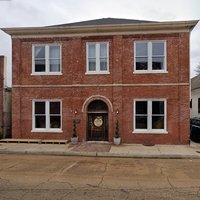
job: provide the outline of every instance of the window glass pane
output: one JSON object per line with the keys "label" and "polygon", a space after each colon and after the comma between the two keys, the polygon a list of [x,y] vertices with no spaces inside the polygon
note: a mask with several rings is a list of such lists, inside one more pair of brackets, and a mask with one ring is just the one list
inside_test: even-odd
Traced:
{"label": "window glass pane", "polygon": [[164,42],[152,42],[152,55],[164,55]]}
{"label": "window glass pane", "polygon": [[45,59],[40,59],[42,60],[35,60],[35,72],[45,72]]}
{"label": "window glass pane", "polygon": [[148,51],[147,48],[148,50],[147,45],[148,47],[147,43],[136,43],[136,58],[138,56],[142,56],[146,57],[148,55]]}
{"label": "window glass pane", "polygon": [[107,69],[107,59],[100,59],[100,71],[106,71]]}
{"label": "window glass pane", "polygon": [[152,129],[164,129],[164,117],[162,116],[152,116]]}
{"label": "window glass pane", "polygon": [[45,102],[35,102],[35,114],[45,114]]}
{"label": "window glass pane", "polygon": [[51,58],[55,58],[60,59],[60,46],[50,46],[49,49],[50,53],[49,51],[49,57]]}
{"label": "window glass pane", "polygon": [[50,72],[60,72],[60,60],[58,59],[50,59],[49,64],[50,62],[50,70],[49,68]]}
{"label": "window glass pane", "polygon": [[105,57],[103,58],[107,57],[107,44],[103,43],[101,44],[100,45],[100,57]]}
{"label": "window glass pane", "polygon": [[136,104],[136,114],[147,114],[147,101],[137,101]]}
{"label": "window glass pane", "polygon": [[46,117],[44,116],[35,116],[35,128],[46,128]]}
{"label": "window glass pane", "polygon": [[36,46],[34,47],[35,51],[35,58],[45,58],[45,46]]}
{"label": "window glass pane", "polygon": [[152,60],[152,69],[155,70],[159,70],[164,69],[164,57],[153,57]]}
{"label": "window glass pane", "polygon": [[88,54],[89,58],[96,58],[96,45],[94,44],[89,44],[88,47]]}
{"label": "window glass pane", "polygon": [[50,114],[60,114],[60,102],[50,102]]}
{"label": "window glass pane", "polygon": [[95,71],[96,69],[96,59],[89,59],[89,71]]}
{"label": "window glass pane", "polygon": [[136,70],[147,70],[148,60],[147,62],[147,57],[139,57],[141,58],[136,58]]}
{"label": "window glass pane", "polygon": [[152,114],[164,114],[164,101],[153,101],[152,104]]}
{"label": "window glass pane", "polygon": [[61,128],[61,119],[60,121],[61,117],[59,116],[50,116],[50,128]]}
{"label": "window glass pane", "polygon": [[147,129],[147,117],[145,116],[136,116],[136,126],[135,124],[136,129]]}

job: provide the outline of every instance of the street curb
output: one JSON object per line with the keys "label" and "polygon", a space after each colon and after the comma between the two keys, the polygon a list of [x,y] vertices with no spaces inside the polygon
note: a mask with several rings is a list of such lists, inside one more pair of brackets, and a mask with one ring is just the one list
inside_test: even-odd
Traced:
{"label": "street curb", "polygon": [[56,156],[73,156],[96,157],[104,157],[123,158],[144,158],[164,159],[200,159],[200,155],[191,155],[167,154],[159,154],[161,155],[155,154],[148,155],[140,154],[121,153],[99,152],[80,152],[70,151],[66,152],[60,151],[61,152],[49,151],[46,152],[42,151],[18,151],[0,150],[0,154],[11,154],[16,155],[14,154],[31,155],[46,155],[51,156],[49,155]]}

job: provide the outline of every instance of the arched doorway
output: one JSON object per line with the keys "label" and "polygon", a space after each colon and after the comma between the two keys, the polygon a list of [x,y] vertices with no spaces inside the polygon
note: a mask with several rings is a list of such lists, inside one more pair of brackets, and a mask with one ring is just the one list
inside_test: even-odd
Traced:
{"label": "arched doorway", "polygon": [[91,102],[90,103],[87,108],[87,140],[90,141],[108,141],[108,107],[106,103],[104,101],[100,100],[95,100]]}

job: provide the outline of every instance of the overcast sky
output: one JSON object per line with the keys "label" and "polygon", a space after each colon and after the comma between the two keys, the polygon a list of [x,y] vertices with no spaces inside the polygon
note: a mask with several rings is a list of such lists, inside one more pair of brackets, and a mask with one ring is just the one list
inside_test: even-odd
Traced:
{"label": "overcast sky", "polygon": [[[191,20],[196,20],[200,19],[200,0],[0,0],[0,28],[4,27],[41,26],[66,23],[93,19],[110,17],[117,18],[122,18],[146,20],[159,21]],[[195,76],[194,69],[200,61],[200,21],[191,34],[191,77]],[[8,76],[9,78],[8,85],[11,85],[10,75],[11,69],[11,42],[10,37],[1,31],[0,32],[0,55],[4,55],[8,56]]]}

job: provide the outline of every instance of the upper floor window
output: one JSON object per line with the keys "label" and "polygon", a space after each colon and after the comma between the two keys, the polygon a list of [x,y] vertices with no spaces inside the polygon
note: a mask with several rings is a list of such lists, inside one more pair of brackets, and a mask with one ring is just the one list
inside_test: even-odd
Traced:
{"label": "upper floor window", "polygon": [[97,43],[87,43],[87,53],[86,57],[87,65],[87,72],[85,73],[91,74],[108,73],[109,73],[109,43],[107,42],[101,42]]}
{"label": "upper floor window", "polygon": [[33,45],[33,62],[32,73],[35,74],[57,74],[61,72],[61,47],[60,45],[56,45],[52,44],[54,45]]}
{"label": "upper floor window", "polygon": [[166,72],[166,42],[164,41],[136,41],[134,45],[134,53],[135,57],[134,58],[134,71],[137,72]]}

